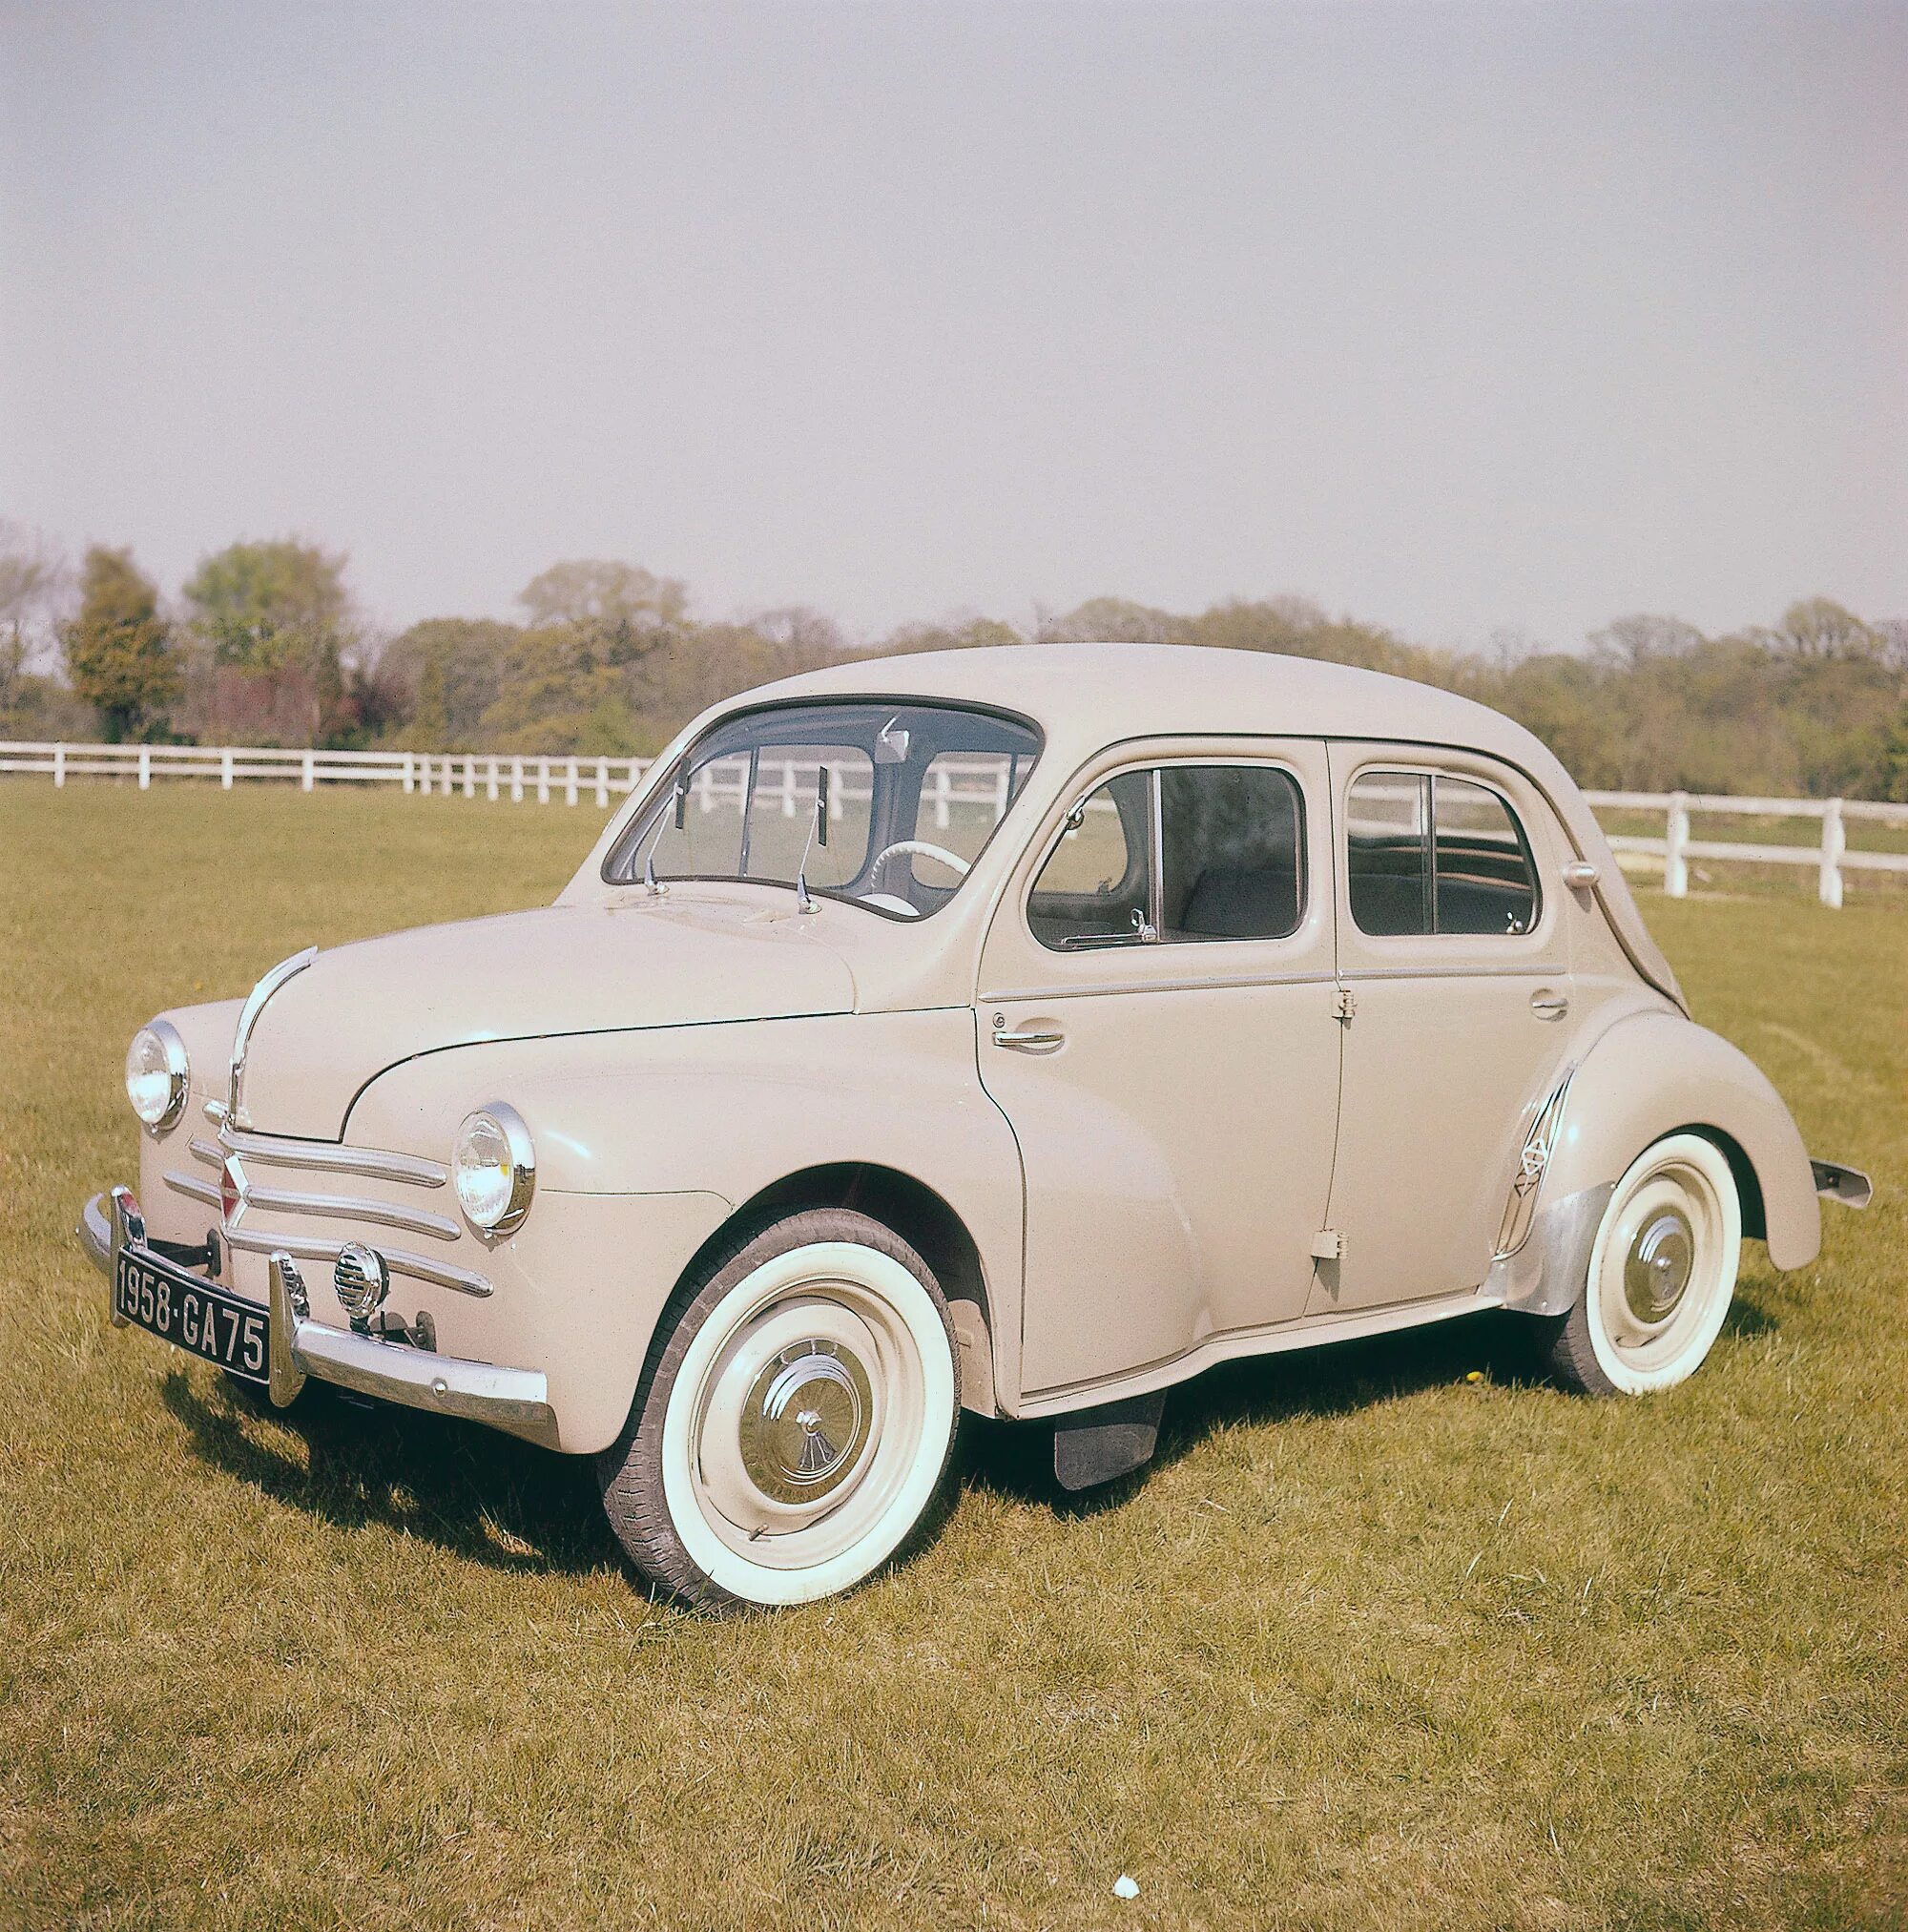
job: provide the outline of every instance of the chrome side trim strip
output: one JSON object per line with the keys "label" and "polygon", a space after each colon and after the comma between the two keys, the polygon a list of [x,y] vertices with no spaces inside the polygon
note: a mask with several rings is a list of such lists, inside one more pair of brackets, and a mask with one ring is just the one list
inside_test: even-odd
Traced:
{"label": "chrome side trim strip", "polygon": [[1494,1258],[1501,1261],[1518,1253],[1529,1235],[1543,1179],[1560,1132],[1562,1117],[1575,1069],[1575,1064],[1566,1067],[1560,1080],[1537,1110],[1524,1144],[1501,1224]]}
{"label": "chrome side trim strip", "polygon": [[[407,1252],[381,1246],[377,1249],[393,1274],[401,1274],[479,1298],[488,1298],[494,1291],[492,1282],[480,1275]],[[223,1238],[230,1248],[249,1253],[268,1255],[281,1250],[299,1258],[336,1262],[346,1244],[242,1227],[225,1232]]]}
{"label": "chrome side trim strip", "polygon": [[442,1215],[368,1199],[252,1186],[245,1195],[248,1206],[259,1210],[349,1219],[394,1227],[448,1240],[457,1240],[463,1232],[458,1223]]}
{"label": "chrome side trim strip", "polygon": [[[1064,999],[1146,992],[1172,992],[1334,984],[1336,976],[1329,971],[1268,972],[1179,976],[1027,987],[1011,987],[980,994],[975,1005],[1058,1001]],[[1278,944],[1248,941],[1238,942],[1165,943],[1174,947],[1214,944]],[[1105,959],[1110,952],[1128,950],[1123,946],[1097,950],[1092,956]],[[1148,949],[1156,955],[1164,946]]]}
{"label": "chrome side trim strip", "polygon": [[219,1189],[216,1183],[204,1180],[197,1176],[175,1171],[166,1171],[163,1175],[164,1183],[176,1192],[218,1208],[221,1205]]}
{"label": "chrome side trim strip", "polygon": [[348,1173],[431,1188],[446,1186],[448,1178],[447,1167],[421,1156],[319,1142],[309,1142],[236,1130],[228,1123],[220,1126],[218,1145],[197,1138],[190,1144],[193,1156],[216,1168],[221,1167],[225,1152],[235,1153],[257,1164]]}

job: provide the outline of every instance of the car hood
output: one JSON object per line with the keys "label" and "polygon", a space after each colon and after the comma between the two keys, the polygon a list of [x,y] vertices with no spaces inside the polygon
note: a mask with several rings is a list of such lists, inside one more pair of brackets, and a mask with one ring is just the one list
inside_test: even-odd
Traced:
{"label": "car hood", "polygon": [[799,920],[777,908],[722,904],[679,904],[645,900],[606,905],[572,904],[421,928],[325,950],[270,997],[257,1022],[247,1053],[242,1098],[248,1122],[259,1131],[313,1138],[341,1138],[353,1099],[378,1073],[417,1055],[477,1043],[614,1030],[847,1012],[855,1007],[855,981],[842,957]]}

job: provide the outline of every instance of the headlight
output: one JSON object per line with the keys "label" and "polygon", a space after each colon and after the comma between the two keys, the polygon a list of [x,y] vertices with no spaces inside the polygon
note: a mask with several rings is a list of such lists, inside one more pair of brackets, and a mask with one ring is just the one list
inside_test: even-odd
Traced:
{"label": "headlight", "polygon": [[184,1041],[175,1028],[161,1018],[138,1029],[129,1047],[124,1067],[127,1094],[135,1113],[149,1130],[156,1132],[174,1124],[183,1111],[188,1092],[189,1068]]}
{"label": "headlight", "polygon": [[535,1178],[534,1152],[529,1132],[519,1113],[504,1103],[493,1103],[467,1115],[457,1133],[452,1159],[453,1182],[464,1212],[473,1225],[486,1234],[508,1234],[522,1223],[529,1208]]}

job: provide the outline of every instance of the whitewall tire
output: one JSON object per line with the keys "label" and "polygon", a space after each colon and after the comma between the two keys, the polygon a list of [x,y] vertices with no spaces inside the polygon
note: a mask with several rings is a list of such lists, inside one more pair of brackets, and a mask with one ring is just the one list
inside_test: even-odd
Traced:
{"label": "whitewall tire", "polygon": [[778,1607],[815,1601],[850,1589],[888,1563],[931,1515],[943,1490],[960,1408],[958,1356],[946,1303],[930,1270],[905,1242],[868,1216],[832,1208],[789,1215],[729,1250],[677,1292],[621,1438],[598,1459],[604,1504],[612,1527],[644,1576],[683,1600],[717,1608]]}
{"label": "whitewall tire", "polygon": [[1680,1132],[1653,1143],[1617,1182],[1598,1228],[1582,1298],[1556,1328],[1550,1346],[1551,1366],[1570,1385],[1595,1394],[1645,1394],[1675,1385],[1705,1361],[1726,1319],[1736,1282],[1742,1232],[1740,1196],[1729,1160],[1713,1142],[1694,1132]]}

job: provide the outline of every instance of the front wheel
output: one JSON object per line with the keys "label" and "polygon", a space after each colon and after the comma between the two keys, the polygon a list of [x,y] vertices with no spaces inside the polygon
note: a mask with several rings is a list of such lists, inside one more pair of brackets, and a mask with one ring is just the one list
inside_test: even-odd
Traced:
{"label": "front wheel", "polygon": [[1568,1314],[1557,1320],[1548,1350],[1551,1368],[1565,1383],[1592,1394],[1642,1394],[1670,1386],[1689,1377],[1708,1356],[1728,1312],[1737,1276],[1741,1236],[1741,1202],[1730,1163],[1714,1143],[1694,1132],[1678,1132],[1657,1141],[1633,1162],[1617,1184],[1599,1225],[1584,1293]]}
{"label": "front wheel", "polygon": [[947,1306],[932,1273],[908,1245],[876,1221],[846,1210],[811,1210],[783,1218],[733,1250],[677,1293],[663,1343],[646,1370],[622,1437],[597,1459],[605,1511],[625,1549],[647,1577],[682,1600],[716,1608],[776,1607],[813,1601],[851,1589],[891,1559],[933,1510],[945,1476],[959,1411],[958,1358]]}

